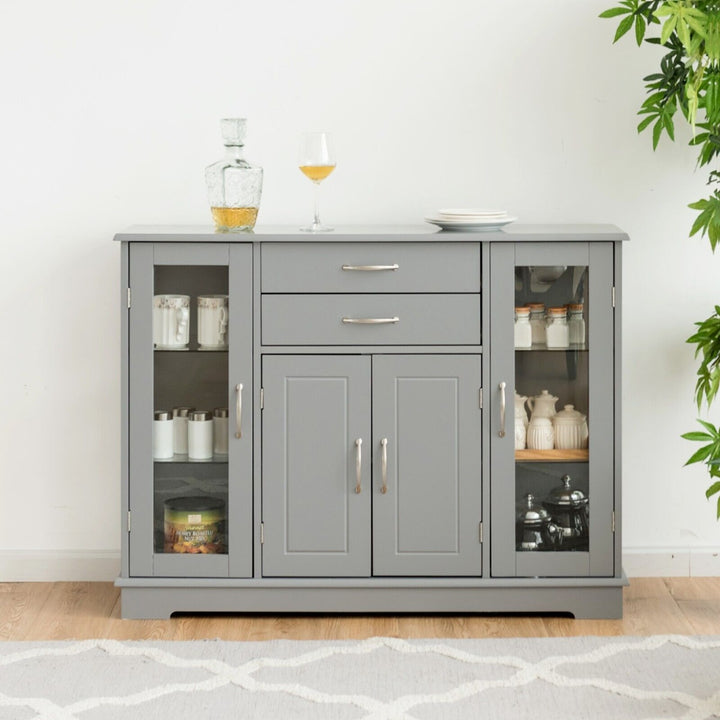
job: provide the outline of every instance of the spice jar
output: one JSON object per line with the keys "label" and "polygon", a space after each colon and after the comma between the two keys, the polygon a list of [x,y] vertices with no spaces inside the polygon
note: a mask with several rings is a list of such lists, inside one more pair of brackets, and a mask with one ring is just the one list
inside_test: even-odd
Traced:
{"label": "spice jar", "polygon": [[185,455],[188,454],[188,422],[189,414],[196,408],[188,407],[177,407],[172,410],[173,433],[173,446],[175,454]]}
{"label": "spice jar", "polygon": [[531,310],[527,307],[515,307],[515,314],[514,337],[514,344],[515,348],[530,348],[532,345],[532,331],[529,319]]}
{"label": "spice jar", "polygon": [[212,416],[209,411],[201,410],[196,410],[190,413],[188,424],[188,457],[195,460],[212,459],[213,451],[213,427]]}
{"label": "spice jar", "polygon": [[213,453],[219,455],[224,455],[228,454],[228,416],[229,418],[228,408],[215,408],[213,412]]}
{"label": "spice jar", "polygon": [[543,303],[529,303],[528,306],[530,310],[531,340],[533,346],[546,346],[546,330],[545,307]]}
{"label": "spice jar", "polygon": [[583,304],[570,304],[568,307],[569,317],[568,315],[569,342],[571,346],[584,346],[586,334],[585,322],[583,316]]}
{"label": "spice jar", "polygon": [[173,423],[170,411],[154,411],[153,430],[153,458],[158,459],[169,459],[173,457]]}
{"label": "spice jar", "polygon": [[548,311],[546,331],[546,344],[548,348],[565,349],[569,347],[569,330],[567,320],[567,311],[565,307],[550,307]]}

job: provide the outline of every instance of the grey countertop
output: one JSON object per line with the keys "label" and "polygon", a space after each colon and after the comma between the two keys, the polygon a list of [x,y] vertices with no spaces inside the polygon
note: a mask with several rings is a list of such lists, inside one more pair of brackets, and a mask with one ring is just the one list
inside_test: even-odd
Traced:
{"label": "grey countertop", "polygon": [[628,241],[628,235],[612,224],[553,224],[537,225],[516,223],[497,230],[480,232],[456,231],[444,231],[437,227],[429,225],[396,226],[391,225],[341,226],[331,232],[314,234],[300,231],[296,226],[257,226],[254,231],[233,233],[216,232],[212,226],[134,225],[115,235],[115,240],[122,242],[305,242],[356,242],[360,241],[425,242],[460,242],[573,241],[577,242],[598,241]]}

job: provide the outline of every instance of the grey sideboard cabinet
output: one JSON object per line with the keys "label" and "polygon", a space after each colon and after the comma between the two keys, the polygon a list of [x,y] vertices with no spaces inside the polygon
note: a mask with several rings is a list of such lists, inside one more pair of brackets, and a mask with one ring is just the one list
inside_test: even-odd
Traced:
{"label": "grey sideboard cabinet", "polygon": [[[515,225],[491,232],[443,232],[427,227],[353,227],[318,236],[272,226],[244,234],[223,234],[204,227],[137,226],[117,235],[122,257],[122,563],[119,579],[123,618],[163,618],[174,612],[570,612],[576,617],[620,617],[626,581],[621,565],[620,317],[622,231],[610,225]],[[212,454],[198,457],[199,415],[190,415],[190,427],[181,408],[214,411]],[[515,339],[515,308],[529,305],[534,309],[531,344]],[[563,307],[572,315],[569,327],[542,319],[547,309]],[[172,454],[160,441],[172,429]]]}

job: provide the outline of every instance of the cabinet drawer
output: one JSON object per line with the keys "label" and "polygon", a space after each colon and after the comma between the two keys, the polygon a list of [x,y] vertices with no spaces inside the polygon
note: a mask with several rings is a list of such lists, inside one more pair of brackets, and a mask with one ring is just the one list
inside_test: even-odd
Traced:
{"label": "cabinet drawer", "polygon": [[277,243],[262,245],[262,291],[274,293],[300,293],[419,292],[480,292],[480,243],[439,242],[417,243]]}
{"label": "cabinet drawer", "polygon": [[[480,294],[398,294],[394,295],[370,294],[268,294],[262,296],[262,344],[268,345],[477,345],[481,343],[480,322]],[[391,322],[361,322],[367,320],[395,320]]]}

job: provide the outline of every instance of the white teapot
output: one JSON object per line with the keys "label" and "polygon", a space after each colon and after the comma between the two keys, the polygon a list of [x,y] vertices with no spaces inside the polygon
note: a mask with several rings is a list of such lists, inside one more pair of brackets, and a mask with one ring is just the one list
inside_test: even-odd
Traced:
{"label": "white teapot", "polygon": [[555,403],[560,399],[552,395],[546,389],[542,389],[541,394],[527,399],[527,404],[531,412],[531,419],[541,417],[552,418],[556,413]]}

